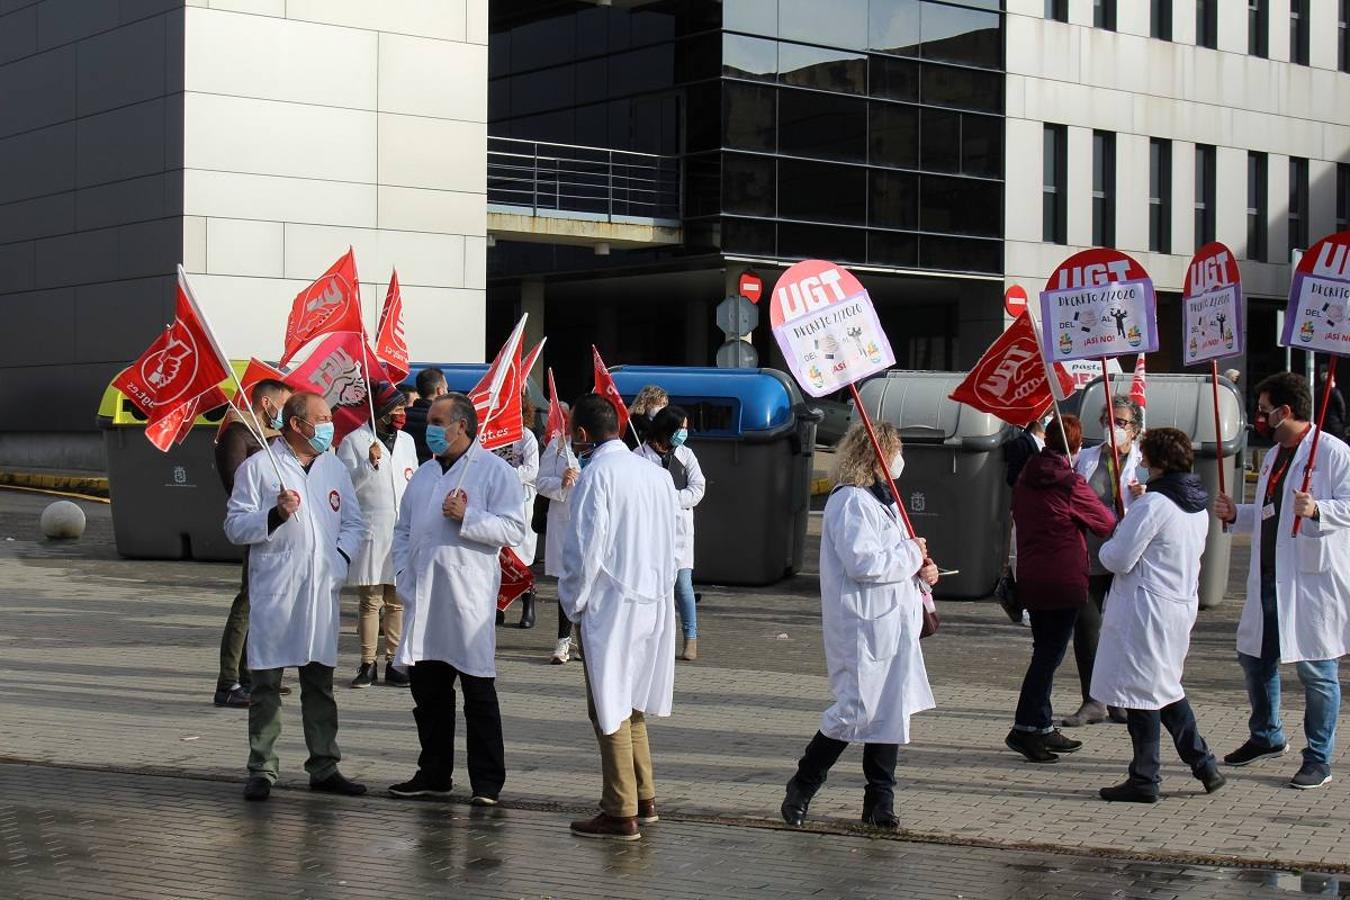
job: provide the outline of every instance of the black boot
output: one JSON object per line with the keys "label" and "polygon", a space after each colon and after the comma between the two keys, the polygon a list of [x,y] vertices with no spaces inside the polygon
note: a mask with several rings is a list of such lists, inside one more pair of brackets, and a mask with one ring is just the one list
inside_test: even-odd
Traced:
{"label": "black boot", "polygon": [[530,591],[521,596],[522,609],[518,627],[522,629],[529,629],[534,627],[535,623],[535,604],[536,596],[534,591]]}
{"label": "black boot", "polygon": [[798,764],[797,774],[787,783],[785,799],[779,809],[785,821],[790,826],[799,827],[803,824],[811,799],[825,781],[830,769],[847,746],[847,742],[832,739],[818,731],[813,737]]}
{"label": "black boot", "polygon": [[779,810],[786,824],[793,827],[801,827],[804,823],[814,791],[803,787],[794,776],[787,784],[785,798]]}
{"label": "black boot", "polygon": [[498,610],[495,615],[495,623],[497,626],[501,626],[505,624],[505,612],[502,610]]}
{"label": "black boot", "polygon": [[867,743],[864,748],[863,767],[867,782],[861,819],[863,824],[880,829],[892,831],[899,829],[899,821],[893,811],[895,772],[898,756],[898,744]]}

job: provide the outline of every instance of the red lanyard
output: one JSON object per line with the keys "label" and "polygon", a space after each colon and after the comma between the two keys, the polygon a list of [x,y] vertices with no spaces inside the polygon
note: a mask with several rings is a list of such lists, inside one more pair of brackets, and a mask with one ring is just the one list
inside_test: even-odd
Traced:
{"label": "red lanyard", "polygon": [[1272,499],[1296,453],[1298,447],[1311,429],[1311,425],[1307,425],[1300,436],[1299,441],[1291,451],[1288,458],[1278,470],[1273,472],[1267,482],[1265,498],[1265,503],[1270,504]]}

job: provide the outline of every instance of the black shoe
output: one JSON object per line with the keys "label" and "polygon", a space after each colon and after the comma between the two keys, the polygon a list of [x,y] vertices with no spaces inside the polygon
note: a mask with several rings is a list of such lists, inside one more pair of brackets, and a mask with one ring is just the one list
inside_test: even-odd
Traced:
{"label": "black shoe", "polygon": [[523,595],[521,598],[522,609],[518,627],[522,629],[532,629],[535,625],[535,604],[536,596],[534,592],[530,591]]}
{"label": "black shoe", "polygon": [[1311,790],[1322,786],[1332,781],[1332,773],[1328,764],[1305,762],[1289,782],[1291,787],[1302,790]]}
{"label": "black shoe", "polygon": [[365,785],[349,780],[338,771],[334,771],[331,775],[320,781],[311,781],[310,789],[314,791],[349,796],[359,796],[364,794],[368,791]]}
{"label": "black shoe", "polygon": [[495,618],[495,623],[497,626],[501,626],[505,624],[505,612],[502,610],[497,610]]}
{"label": "black shoe", "polygon": [[1021,754],[1029,761],[1035,763],[1054,763],[1059,759],[1058,755],[1047,748],[1041,739],[1043,735],[1017,729],[1012,729],[1005,739],[1005,744],[1011,749]]}
{"label": "black shoe", "polygon": [[250,707],[250,693],[241,686],[236,685],[228,689],[216,689],[213,702],[216,707],[245,708]]}
{"label": "black shoe", "polygon": [[899,829],[899,821],[893,811],[893,794],[888,790],[883,796],[875,798],[865,795],[861,820],[863,824],[881,830],[894,831]]}
{"label": "black shoe", "polygon": [[799,787],[795,777],[787,783],[785,799],[780,808],[780,812],[786,824],[793,827],[802,827],[813,795]]}
{"label": "black shoe", "polygon": [[350,685],[351,688],[368,688],[377,682],[377,666],[375,662],[367,663],[362,662],[360,666],[358,672]]}
{"label": "black shoe", "polygon": [[449,780],[443,783],[435,783],[423,773],[420,769],[409,781],[391,786],[387,790],[393,796],[403,798],[428,797],[446,798],[451,795],[453,782]]}
{"label": "black shoe", "polygon": [[1205,789],[1206,793],[1212,794],[1216,792],[1226,785],[1227,781],[1226,777],[1221,773],[1216,765],[1212,768],[1195,776],[1201,782]]}
{"label": "black shoe", "polygon": [[1238,749],[1224,756],[1224,763],[1231,766],[1245,766],[1262,759],[1277,757],[1284,754],[1287,750],[1287,743],[1276,747],[1267,746],[1250,739]]}
{"label": "black shoe", "polygon": [[271,783],[266,777],[255,775],[248,778],[243,790],[243,796],[248,801],[260,802],[268,800],[270,795]]}
{"label": "black shoe", "polygon": [[1047,750],[1057,753],[1071,753],[1077,751],[1083,746],[1083,742],[1066,737],[1058,729],[1048,733],[1039,735],[1042,744]]}
{"label": "black shoe", "polygon": [[1111,802],[1157,803],[1159,798],[1156,788],[1149,788],[1127,780],[1118,785],[1100,789],[1099,794],[1103,800]]}
{"label": "black shoe", "polygon": [[395,668],[392,663],[386,662],[384,673],[384,683],[388,686],[406,688],[410,686],[410,677],[403,672]]}

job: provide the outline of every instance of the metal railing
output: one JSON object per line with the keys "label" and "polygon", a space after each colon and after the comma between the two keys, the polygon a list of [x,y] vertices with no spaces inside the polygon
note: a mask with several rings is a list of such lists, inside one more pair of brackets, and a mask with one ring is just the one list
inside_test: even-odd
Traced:
{"label": "metal railing", "polygon": [[618,221],[634,221],[678,225],[680,218],[680,160],[672,157],[603,148],[541,142],[489,136],[487,158],[487,197],[489,206],[507,210],[528,210],[530,215],[552,215]]}

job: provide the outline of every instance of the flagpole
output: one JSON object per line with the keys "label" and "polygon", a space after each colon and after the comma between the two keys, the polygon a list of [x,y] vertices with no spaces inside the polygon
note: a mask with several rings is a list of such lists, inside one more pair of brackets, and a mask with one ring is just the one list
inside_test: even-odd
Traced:
{"label": "flagpole", "polygon": [[1072,467],[1075,454],[1070,447],[1064,425],[1056,389],[1059,385],[1057,373],[1053,370],[1053,366],[1046,356],[1039,325],[1032,310],[1031,302],[1027,302],[1025,310],[1035,334],[1035,341],[1050,391],[1055,420],[1060,431],[1066,455],[1069,459]]}
{"label": "flagpole", "polygon": [[[224,354],[217,341],[208,319],[199,305],[181,264],[177,266],[178,279],[188,303],[197,317],[207,338],[218,358],[224,362],[236,389],[236,396],[242,396],[244,401],[251,409],[251,405],[229,357]],[[245,424],[255,436],[259,438],[263,450],[272,464],[282,490],[287,490],[285,479],[278,461],[267,440],[265,434],[257,434],[245,419]]]}
{"label": "flagpole", "polygon": [[1106,400],[1107,427],[1114,469],[1111,473],[1112,492],[1118,517],[1124,517],[1124,502],[1120,487],[1120,462],[1114,427],[1114,398],[1112,391],[1108,362],[1106,356],[1101,358]]}
{"label": "flagpole", "polygon": [[[1213,408],[1216,442],[1216,454],[1218,470],[1218,489],[1220,494],[1226,495],[1225,461],[1223,444],[1221,415],[1220,411],[1219,374],[1216,358],[1211,360],[1211,373],[1213,400]],[[1220,521],[1222,531],[1227,532],[1228,528],[1228,522]]]}
{"label": "flagpole", "polygon": [[[510,365],[507,361],[509,356],[502,356],[503,364],[494,375],[493,381],[489,384],[488,397],[488,407],[489,413],[495,408]],[[523,336],[524,326],[528,318],[528,313],[524,313],[502,351],[507,351],[513,342],[516,346],[516,354],[519,355],[519,345]],[[460,491],[465,480],[472,461],[472,455],[466,461],[455,489],[456,493]],[[479,440],[476,436],[472,444],[478,444]],[[470,451],[475,448],[471,444]],[[522,375],[522,385],[524,379]]]}
{"label": "flagpole", "polygon": [[[1333,354],[1328,354],[1328,372],[1322,398],[1322,404],[1318,412],[1317,421],[1317,429],[1314,433],[1307,463],[1306,463],[1300,492],[1305,494],[1309,492],[1317,454],[1334,381],[1338,357]],[[1293,523],[1292,534],[1295,538],[1299,535],[1303,518],[1296,515]]]}

